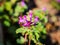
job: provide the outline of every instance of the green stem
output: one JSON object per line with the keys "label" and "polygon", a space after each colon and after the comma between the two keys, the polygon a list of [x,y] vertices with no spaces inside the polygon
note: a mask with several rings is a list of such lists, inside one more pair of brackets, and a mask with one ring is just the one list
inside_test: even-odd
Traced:
{"label": "green stem", "polygon": [[29,35],[28,45],[31,45],[31,35]]}

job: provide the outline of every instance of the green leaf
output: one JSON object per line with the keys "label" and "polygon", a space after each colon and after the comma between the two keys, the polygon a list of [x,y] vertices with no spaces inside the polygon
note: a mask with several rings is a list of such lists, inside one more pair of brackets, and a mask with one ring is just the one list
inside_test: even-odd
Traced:
{"label": "green leaf", "polygon": [[21,33],[22,33],[23,29],[24,28],[19,28],[16,30],[16,34]]}
{"label": "green leaf", "polygon": [[43,19],[45,21],[42,23],[47,23],[48,21],[46,17]]}
{"label": "green leaf", "polygon": [[4,17],[0,16],[0,20],[1,19]]}
{"label": "green leaf", "polygon": [[35,33],[36,38],[37,42],[40,36],[39,34],[35,32]]}
{"label": "green leaf", "polygon": [[42,31],[44,35],[45,34],[47,33],[45,27]]}
{"label": "green leaf", "polygon": [[18,22],[18,18],[13,17],[13,19],[12,17],[13,22]]}
{"label": "green leaf", "polygon": [[8,15],[3,15],[3,18],[9,21],[10,20]]}
{"label": "green leaf", "polygon": [[21,39],[17,39],[17,43],[22,44],[26,43],[25,42],[25,39],[22,37],[19,38]]}
{"label": "green leaf", "polygon": [[27,8],[26,4],[23,8],[26,9],[27,9]]}
{"label": "green leaf", "polygon": [[22,9],[22,7],[17,4],[17,6],[15,8],[15,12],[20,13]]}
{"label": "green leaf", "polygon": [[16,12],[12,15],[18,17],[20,15],[18,14],[20,13]]}
{"label": "green leaf", "polygon": [[0,6],[0,12],[3,12],[4,8],[4,5]]}
{"label": "green leaf", "polygon": [[31,39],[35,44],[37,42],[34,35],[32,35]]}
{"label": "green leaf", "polygon": [[4,25],[9,27],[10,26],[10,22],[8,21],[4,21],[4,23],[3,21]]}
{"label": "green leaf", "polygon": [[21,27],[23,28],[19,28],[16,30],[16,34],[20,33],[24,35],[27,31],[29,29],[25,28]]}
{"label": "green leaf", "polygon": [[11,2],[6,2],[5,5],[5,9],[9,11],[12,9],[12,5]]}
{"label": "green leaf", "polygon": [[17,0],[10,0],[13,5]]}
{"label": "green leaf", "polygon": [[13,14],[13,10],[12,8],[9,12],[10,16],[11,15]]}

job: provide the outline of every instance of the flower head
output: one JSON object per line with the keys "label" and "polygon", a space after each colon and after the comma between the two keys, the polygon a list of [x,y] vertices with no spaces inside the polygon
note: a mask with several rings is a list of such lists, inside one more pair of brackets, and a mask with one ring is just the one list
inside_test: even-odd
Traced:
{"label": "flower head", "polygon": [[37,23],[39,20],[38,16],[33,17],[33,12],[30,10],[28,14],[29,15],[20,16],[19,19],[19,24],[22,23],[22,26],[27,27],[28,27]]}
{"label": "flower head", "polygon": [[29,27],[33,24],[33,25],[37,23],[39,19],[37,16],[35,17],[33,22],[32,21],[32,17],[33,19],[32,15],[27,15],[31,17],[28,18],[31,20],[27,20],[27,16],[25,14],[24,16],[20,16],[19,19],[19,24],[22,23],[22,26],[27,27]]}

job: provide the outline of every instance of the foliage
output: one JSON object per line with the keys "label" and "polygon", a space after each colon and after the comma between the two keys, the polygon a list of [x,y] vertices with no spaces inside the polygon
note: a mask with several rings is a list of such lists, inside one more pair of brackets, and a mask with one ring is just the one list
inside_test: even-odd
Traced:
{"label": "foliage", "polygon": [[60,5],[59,7],[60,3],[60,0],[53,0],[51,3],[51,5],[57,9],[58,10],[60,10]]}
{"label": "foliage", "polygon": [[[0,18],[2,20],[3,19],[4,21],[3,21],[4,23],[3,23],[5,26],[10,27],[11,23],[8,23],[13,21],[13,23],[15,23],[18,22],[18,17],[20,13],[23,13],[25,9],[27,9],[27,6],[26,6],[24,1],[21,1],[21,2],[17,2],[17,0],[14,0],[12,1],[12,0],[9,1],[4,1],[4,3],[1,4],[1,6],[0,6]],[[16,2],[17,2],[17,3]],[[15,5],[16,5],[16,6]],[[14,6],[15,6],[15,7]],[[9,25],[9,26],[8,26]]]}

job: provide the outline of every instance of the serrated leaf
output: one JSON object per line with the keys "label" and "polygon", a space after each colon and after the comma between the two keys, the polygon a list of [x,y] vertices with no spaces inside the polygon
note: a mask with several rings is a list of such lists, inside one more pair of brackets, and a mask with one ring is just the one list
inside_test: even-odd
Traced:
{"label": "serrated leaf", "polygon": [[37,42],[34,36],[34,34],[31,39],[35,44]]}
{"label": "serrated leaf", "polygon": [[27,29],[23,28],[18,28],[16,31],[17,35],[19,33],[25,34],[27,31]]}
{"label": "serrated leaf", "polygon": [[36,40],[38,40],[40,35],[39,34],[35,32]]}
{"label": "serrated leaf", "polygon": [[20,44],[20,39],[15,40],[18,41],[16,42]]}
{"label": "serrated leaf", "polygon": [[16,34],[21,33],[22,33],[23,29],[24,28],[19,28],[16,30]]}

